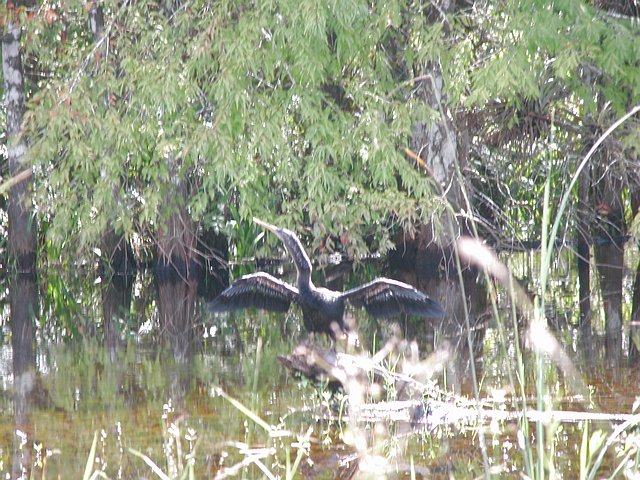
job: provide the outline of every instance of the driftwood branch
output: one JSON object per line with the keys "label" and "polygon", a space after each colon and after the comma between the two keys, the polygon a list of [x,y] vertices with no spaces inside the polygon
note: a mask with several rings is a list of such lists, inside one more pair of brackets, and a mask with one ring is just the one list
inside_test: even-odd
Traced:
{"label": "driftwood branch", "polygon": [[[546,411],[531,410],[519,411],[496,408],[496,401],[488,400],[477,403],[466,398],[444,391],[428,380],[423,381],[403,372],[391,372],[380,363],[386,355],[377,355],[373,358],[340,353],[311,344],[301,344],[290,355],[278,357],[279,361],[288,369],[315,381],[328,381],[334,389],[342,387],[348,392],[354,381],[360,385],[359,390],[370,390],[371,380],[389,385],[395,385],[397,398],[401,389],[410,398],[406,400],[370,402],[350,402],[348,412],[340,416],[340,421],[371,422],[385,421],[407,423],[414,427],[433,428],[443,426],[467,425],[478,426],[496,421],[507,422],[518,421],[525,418],[529,421],[546,423],[555,422],[569,423],[585,421],[625,422],[629,425],[640,424],[640,414],[632,414],[550,410]],[[425,371],[434,370],[447,359],[447,355],[441,352],[435,354],[436,359],[431,358],[414,364],[411,369],[425,376]]]}

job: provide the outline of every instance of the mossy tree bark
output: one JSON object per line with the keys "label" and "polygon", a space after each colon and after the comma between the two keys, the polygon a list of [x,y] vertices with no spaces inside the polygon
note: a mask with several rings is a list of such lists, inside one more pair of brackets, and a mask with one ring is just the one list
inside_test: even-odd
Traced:
{"label": "mossy tree bark", "polygon": [[[21,28],[17,21],[9,17],[2,40],[2,56],[5,96],[7,152],[8,173],[11,178],[27,169],[26,156],[27,145],[25,139],[22,135],[22,124],[25,108],[25,92],[24,77],[20,46]],[[20,272],[35,272],[37,243],[36,238],[36,226],[32,210],[31,189],[31,177],[27,176],[12,187],[8,195],[8,218],[9,224],[8,233],[9,241],[8,250],[10,266]]]}

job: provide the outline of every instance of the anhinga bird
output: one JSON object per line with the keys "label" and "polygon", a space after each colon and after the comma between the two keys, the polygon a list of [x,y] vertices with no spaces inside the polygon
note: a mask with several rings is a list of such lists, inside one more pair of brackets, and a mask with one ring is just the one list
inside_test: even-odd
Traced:
{"label": "anhinga bird", "polygon": [[356,307],[364,307],[369,314],[378,318],[387,318],[403,313],[416,316],[437,318],[444,317],[444,311],[442,306],[410,285],[402,282],[386,278],[378,278],[368,283],[344,292],[339,292],[316,286],[311,282],[311,262],[296,234],[287,229],[274,226],[253,217],[253,221],[277,235],[284,244],[297,269],[297,288],[266,273],[260,272],[243,276],[239,278],[207,306],[211,312],[221,312],[251,307],[278,312],[286,312],[293,301],[302,308],[304,325],[308,333],[318,332],[327,333],[334,341],[338,333],[346,331],[344,320],[345,301]]}

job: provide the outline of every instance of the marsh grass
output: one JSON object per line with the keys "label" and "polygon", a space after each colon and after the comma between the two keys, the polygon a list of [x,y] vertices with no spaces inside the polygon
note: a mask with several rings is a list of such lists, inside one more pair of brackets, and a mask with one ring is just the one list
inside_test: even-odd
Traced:
{"label": "marsh grass", "polygon": [[[439,389],[435,381],[453,353],[445,347],[425,357],[417,353],[417,344],[392,338],[373,355],[360,351],[345,352],[345,364],[326,368],[342,378],[346,388],[337,394],[327,389],[326,384],[288,378],[306,400],[304,405],[291,406],[286,414],[273,416],[265,405],[256,399],[276,366],[266,367],[272,360],[257,341],[251,363],[245,357],[247,390],[239,390],[241,396],[234,396],[214,382],[209,384],[209,400],[219,415],[229,419],[226,424],[239,423],[221,405],[227,405],[245,423],[242,429],[231,429],[223,442],[201,446],[198,441],[202,434],[182,423],[168,402],[162,418],[162,453],[154,457],[146,450],[142,451],[133,446],[125,448],[125,455],[153,477],[164,479],[227,478],[305,478],[313,470],[319,449],[339,452],[344,476],[350,471],[358,478],[386,478],[402,474],[415,478],[428,478],[438,471],[441,459],[450,455],[450,446],[464,438],[465,445],[477,445],[478,432],[485,432],[490,468],[486,472],[478,450],[470,451],[467,465],[460,457],[447,467],[455,478],[499,477],[520,468],[526,478],[551,478],[562,476],[563,466],[554,464],[567,426],[582,429],[579,472],[581,479],[599,478],[604,470],[610,475],[633,475],[638,469],[638,437],[633,428],[638,418],[620,420],[616,432],[605,432],[601,420],[589,420],[588,412],[571,420],[561,418],[545,393],[542,412],[532,400],[531,391],[522,384],[514,396],[472,399]],[[535,356],[532,343],[527,340],[528,349],[518,350],[518,357],[510,357],[517,366],[511,374],[518,382],[532,376],[528,368]],[[559,370],[563,369],[562,355],[542,350],[544,387],[550,389],[558,377],[549,374],[549,361]],[[200,461],[215,451],[227,460],[214,466],[211,475],[196,472],[196,460]],[[539,446],[532,431],[538,423],[544,430],[542,458],[543,477],[538,476]],[[411,422],[416,405],[425,408],[425,415]],[[508,438],[515,446],[506,460],[503,445]],[[100,469],[90,471],[89,478],[108,478]],[[524,337],[530,338],[530,325],[524,325]],[[95,439],[87,463],[96,453]],[[485,262],[498,261],[488,252]],[[612,457],[619,462],[611,468]],[[479,385],[477,391],[487,391]],[[512,435],[515,424],[518,432]]]}
{"label": "marsh grass", "polygon": [[[565,375],[567,386],[581,399],[585,408],[590,411],[594,407],[589,400],[589,391],[571,360],[549,329],[545,315],[552,261],[561,223],[570,200],[574,195],[573,189],[581,172],[602,142],[619,126],[639,111],[640,107],[636,107],[611,126],[595,143],[576,168],[555,212],[550,204],[550,192],[554,173],[554,161],[547,161],[547,178],[545,183],[543,199],[542,236],[540,269],[538,273],[539,288],[534,300],[530,299],[508,270],[489,249],[476,239],[461,239],[458,243],[458,250],[466,261],[479,267],[489,279],[495,279],[511,297],[511,315],[513,328],[518,339],[518,312],[526,319],[525,330],[526,342],[534,355],[535,397],[536,411],[541,412],[553,410],[547,377],[549,369],[548,361]],[[535,479],[556,478],[555,458],[556,434],[561,429],[559,423],[541,418],[533,422],[535,429],[533,441],[529,429],[526,377],[524,356],[518,345],[516,341],[515,375],[510,372],[509,377],[515,388],[517,382],[521,402],[514,404],[519,407],[520,417],[518,437],[524,461],[524,473],[526,477]],[[590,434],[590,421],[586,420],[580,423],[582,431],[579,462],[581,479],[595,479],[608,451],[615,446],[618,463],[611,478],[620,472],[637,477],[639,444],[631,429],[637,426],[640,416],[633,416],[614,428],[608,436],[602,429],[597,429]],[[493,300],[493,313],[503,348],[507,345],[504,341],[504,330],[497,306]],[[627,442],[620,442],[621,435],[626,435]],[[493,283],[488,280],[489,289],[493,289]],[[548,152],[549,159],[555,152]],[[490,292],[492,300],[496,297]]]}
{"label": "marsh grass", "polygon": [[[489,395],[482,372],[479,378],[473,373],[473,398],[438,389],[434,380],[444,377],[453,352],[444,346],[424,358],[410,341],[374,337],[372,353],[359,349],[346,350],[351,363],[324,366],[326,372],[338,377],[345,388],[339,393],[332,392],[326,384],[290,377],[302,402],[274,415],[264,397],[287,402],[283,390],[264,392],[275,384],[268,377],[280,369],[270,353],[291,348],[279,331],[265,327],[266,322],[250,325],[253,333],[241,358],[241,367],[221,378],[210,374],[220,364],[199,365],[198,380],[209,389],[208,399],[216,413],[229,419],[214,426],[234,424],[223,441],[202,445],[206,426],[190,425],[173,412],[172,402],[167,402],[157,436],[161,437],[161,449],[142,448],[132,441],[123,449],[127,460],[142,465],[144,474],[163,479],[228,478],[303,478],[313,465],[315,451],[324,449],[338,452],[346,473],[375,478],[403,474],[412,478],[431,477],[459,439],[469,451],[468,459],[459,456],[449,471],[457,478],[497,477],[515,472],[522,478],[542,479],[551,478],[638,478],[640,452],[639,415],[600,416],[582,376],[547,324],[544,312],[552,287],[554,248],[572,184],[568,189],[557,211],[549,203],[549,179],[544,195],[544,237],[535,298],[531,299],[518,283],[504,263],[478,239],[463,239],[455,245],[460,254],[459,270],[466,261],[479,267],[486,275],[496,345],[504,359],[502,375],[507,378],[511,388],[503,397]],[[50,389],[52,401],[70,411],[77,407],[68,392],[78,388],[111,399],[112,408],[124,406],[117,393],[122,381],[94,370],[91,361],[82,374]],[[166,370],[158,359],[141,370],[153,398],[166,393]],[[100,435],[95,435],[83,466],[82,479],[109,478],[98,462]],[[225,459],[208,470],[197,470],[196,464],[214,452]],[[561,399],[570,397],[585,411],[559,411]],[[566,471],[560,456],[569,453],[574,446],[573,470]],[[467,310],[463,330],[470,333],[472,321]],[[507,308],[499,303],[500,296],[510,298]],[[567,438],[578,443],[567,447]],[[467,335],[470,353],[473,339]],[[247,388],[228,388],[239,383]],[[506,442],[511,444],[506,459]]]}
{"label": "marsh grass", "polygon": [[[243,456],[242,460],[235,464],[219,470],[216,475],[215,479],[221,479],[236,475],[239,471],[243,471],[250,465],[257,467],[266,478],[273,479],[279,478],[294,479],[304,457],[308,457],[313,426],[309,426],[305,433],[297,435],[285,428],[283,424],[273,425],[262,419],[258,413],[253,411],[244,405],[238,400],[230,396],[220,388],[215,388],[215,395],[224,399],[262,431],[259,440],[260,446],[254,446],[241,442],[230,441],[228,445],[236,448],[239,454]],[[279,451],[284,455],[284,462],[279,461],[276,457]],[[292,450],[297,451],[292,463]]]}

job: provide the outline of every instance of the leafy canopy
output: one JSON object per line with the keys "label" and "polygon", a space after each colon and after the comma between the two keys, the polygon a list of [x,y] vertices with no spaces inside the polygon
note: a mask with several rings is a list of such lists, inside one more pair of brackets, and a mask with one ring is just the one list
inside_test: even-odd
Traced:
{"label": "leafy canopy", "polygon": [[[443,207],[430,180],[403,155],[417,122],[439,121],[440,113],[429,108],[416,87],[427,74],[442,72],[444,110],[451,112],[458,133],[467,128],[477,152],[487,152],[487,165],[499,169],[501,162],[531,162],[531,156],[513,155],[513,146],[523,137],[533,138],[541,151],[549,137],[549,123],[526,123],[531,111],[547,119],[552,110],[558,120],[575,125],[577,133],[554,135],[564,153],[570,151],[581,129],[580,118],[597,110],[599,96],[618,113],[639,97],[640,78],[637,74],[640,43],[633,21],[610,17],[585,3],[569,0],[552,2],[524,1],[476,2],[467,8],[447,13],[415,1],[339,1],[285,0],[261,2],[187,0],[173,3],[104,1],[106,41],[97,44],[88,30],[85,3],[73,0],[51,7],[56,16],[36,15],[26,26],[25,54],[34,60],[39,75],[33,75],[26,124],[38,180],[35,203],[47,223],[50,241],[88,252],[109,224],[128,236],[150,237],[178,207],[186,207],[194,221],[231,232],[223,214],[230,205],[233,221],[246,222],[253,215],[295,228],[311,224],[315,247],[336,234],[349,254],[388,249],[395,226],[410,229]],[[187,187],[188,196],[176,195],[176,183]]]}

